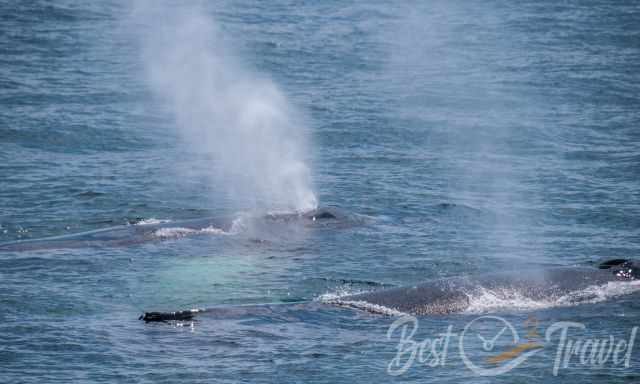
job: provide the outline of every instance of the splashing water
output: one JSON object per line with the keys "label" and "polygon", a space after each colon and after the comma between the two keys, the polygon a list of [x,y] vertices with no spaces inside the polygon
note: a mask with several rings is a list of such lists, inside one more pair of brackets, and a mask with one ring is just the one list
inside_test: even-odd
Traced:
{"label": "splashing water", "polygon": [[491,290],[480,287],[477,292],[468,294],[469,300],[469,307],[463,312],[469,314],[477,314],[501,311],[525,311],[538,310],[555,307],[565,307],[585,304],[602,302],[611,298],[625,295],[636,292],[640,289],[640,281],[621,281],[617,282],[611,282],[601,285],[593,285],[581,290],[577,290],[566,294],[555,297],[550,297],[546,299],[534,299],[526,296],[516,290]]}
{"label": "splashing water", "polygon": [[305,211],[317,208],[317,200],[313,191],[310,172],[305,160],[308,136],[299,116],[278,87],[271,80],[244,67],[236,54],[225,42],[221,31],[202,7],[188,6],[181,10],[154,2],[137,2],[133,15],[136,21],[145,28],[142,40],[143,58],[151,89],[158,98],[167,104],[175,118],[178,129],[185,142],[212,158],[212,179],[226,191],[233,203],[250,208]]}

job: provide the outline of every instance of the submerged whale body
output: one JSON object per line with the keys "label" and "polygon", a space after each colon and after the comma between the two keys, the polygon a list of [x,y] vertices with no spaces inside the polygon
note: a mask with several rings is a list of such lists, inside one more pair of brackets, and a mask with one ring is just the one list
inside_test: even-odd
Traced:
{"label": "submerged whale body", "polygon": [[263,215],[251,215],[247,214],[223,217],[215,217],[178,221],[173,221],[150,224],[144,224],[124,225],[68,235],[0,244],[0,251],[22,251],[94,247],[98,248],[124,246],[188,235],[209,233],[232,234],[250,228],[258,231],[262,229],[266,230],[287,229],[279,227],[287,225],[298,227],[341,228],[358,224],[361,219],[356,215],[348,214],[334,207],[325,207],[305,212],[270,213]]}
{"label": "submerged whale body", "polygon": [[[615,259],[601,263],[596,267],[556,267],[532,270],[494,273],[476,276],[450,278],[433,280],[412,286],[378,290],[373,292],[344,296],[319,302],[305,303],[312,306],[327,305],[352,308],[374,313],[387,314],[438,315],[462,312],[470,308],[474,298],[488,293],[499,299],[507,300],[515,298],[547,303],[554,305],[579,303],[593,298],[594,290],[612,283],[633,284],[632,288],[640,288],[640,263],[624,259]],[[147,312],[139,318],[148,322],[192,319],[195,315],[203,313],[224,317],[234,314],[259,314],[287,306],[283,304],[230,307],[222,307],[172,312]]]}

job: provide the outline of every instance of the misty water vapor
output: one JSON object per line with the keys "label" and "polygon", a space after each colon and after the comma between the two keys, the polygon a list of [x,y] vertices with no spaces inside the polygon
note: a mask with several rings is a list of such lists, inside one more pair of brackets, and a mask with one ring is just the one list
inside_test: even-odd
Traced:
{"label": "misty water vapor", "polygon": [[142,30],[142,52],[150,86],[156,96],[164,102],[174,115],[177,128],[185,141],[199,151],[208,154],[211,159],[212,182],[219,183],[237,205],[254,209],[303,211],[315,208],[318,202],[313,191],[310,170],[305,161],[308,147],[307,132],[298,114],[275,83],[267,77],[247,68],[225,40],[222,32],[211,16],[201,6],[168,5],[163,2],[138,2],[133,13],[135,21]]}

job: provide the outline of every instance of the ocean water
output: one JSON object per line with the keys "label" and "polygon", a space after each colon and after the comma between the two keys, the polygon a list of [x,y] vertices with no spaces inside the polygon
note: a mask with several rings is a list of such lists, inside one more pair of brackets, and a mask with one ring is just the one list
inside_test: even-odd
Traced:
{"label": "ocean water", "polygon": [[[137,318],[144,311],[230,305],[317,301],[322,297],[416,283],[427,279],[506,270],[522,273],[539,266],[589,264],[607,258],[635,258],[640,250],[640,7],[636,2],[566,1],[288,2],[241,1],[163,4],[170,13],[193,10],[214,27],[245,68],[271,80],[298,114],[310,141],[304,153],[319,203],[371,218],[362,225],[347,228],[267,233],[257,237],[210,234],[175,236],[132,246],[0,253],[0,370],[3,382],[383,382],[628,383],[640,381],[640,350],[632,348],[628,367],[609,361],[601,366],[581,364],[577,355],[555,373],[556,339],[520,365],[497,376],[481,377],[465,363],[464,355],[477,362],[484,357],[476,338],[461,355],[456,337],[440,365],[430,366],[426,353],[402,374],[391,375],[388,368],[397,354],[399,333],[386,334],[397,317],[373,315],[340,308],[302,309],[218,320],[205,316],[190,323],[146,324]],[[145,221],[199,218],[252,209],[232,183],[218,182],[216,160],[184,138],[173,115],[150,88],[137,20],[133,15],[151,4],[132,6],[127,2],[11,1],[0,2],[0,242],[50,237]],[[496,303],[486,296],[469,313],[421,318],[414,340],[430,340],[450,328],[459,335],[478,315],[499,315],[525,337],[534,317],[540,334],[560,320],[581,323],[586,329],[570,332],[577,339],[630,338],[633,327],[640,326],[639,293],[616,295],[614,291],[594,294],[608,298],[573,306],[526,302]],[[486,333],[498,331],[487,318]],[[240,171],[253,165],[234,164]]]}

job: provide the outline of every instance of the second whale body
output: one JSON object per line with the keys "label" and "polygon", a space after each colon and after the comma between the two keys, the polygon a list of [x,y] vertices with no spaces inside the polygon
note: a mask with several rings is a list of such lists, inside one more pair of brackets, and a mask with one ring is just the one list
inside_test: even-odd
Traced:
{"label": "second whale body", "polygon": [[167,238],[192,234],[219,233],[233,234],[248,228],[259,234],[278,231],[285,232],[289,229],[310,227],[315,228],[341,228],[359,224],[362,220],[362,216],[346,213],[335,207],[324,207],[305,212],[271,213],[262,215],[250,214],[241,214],[233,216],[214,217],[177,221],[171,221],[148,224],[138,224],[118,226],[62,236],[12,242],[0,244],[0,251],[13,252],[76,248],[96,248],[128,246],[147,242],[163,240]]}

